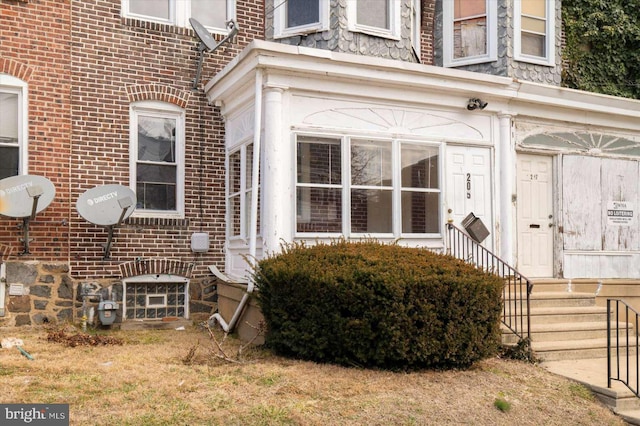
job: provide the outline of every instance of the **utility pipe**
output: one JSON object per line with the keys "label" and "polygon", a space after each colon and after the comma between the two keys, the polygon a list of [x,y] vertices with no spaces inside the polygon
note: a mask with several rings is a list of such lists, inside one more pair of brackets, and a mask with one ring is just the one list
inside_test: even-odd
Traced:
{"label": "utility pipe", "polygon": [[[256,69],[255,89],[254,122],[253,154],[252,175],[252,184],[250,220],[249,251],[248,261],[251,262],[251,267],[255,266],[257,240],[258,204],[260,159],[261,143],[262,111],[262,92],[263,74],[261,69]],[[228,333],[233,331],[241,314],[253,291],[255,286],[253,275],[251,273],[247,285],[247,289],[228,324],[218,312],[210,317],[210,321],[215,320],[219,323],[223,330]]]}

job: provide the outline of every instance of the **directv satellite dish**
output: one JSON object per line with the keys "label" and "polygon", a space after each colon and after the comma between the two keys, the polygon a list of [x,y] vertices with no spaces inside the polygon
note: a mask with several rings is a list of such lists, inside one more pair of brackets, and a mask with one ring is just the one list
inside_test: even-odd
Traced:
{"label": "directv satellite dish", "polygon": [[194,18],[189,18],[189,21],[194,31],[200,42],[198,46],[198,50],[200,53],[197,70],[196,77],[194,80],[193,89],[196,89],[201,76],[202,64],[204,55],[204,51],[214,51],[225,42],[229,41],[237,34],[238,30],[237,24],[232,20],[228,21],[227,24],[228,33],[218,44],[207,29],[198,21]]}
{"label": "directv satellite dish", "polygon": [[112,243],[114,229],[125,219],[129,217],[135,209],[137,200],[136,194],[129,188],[121,185],[112,184],[92,188],[81,194],[76,203],[76,208],[79,214],[86,220],[94,224],[108,227],[109,233],[108,239],[105,249],[104,259],[109,259],[109,254]]}
{"label": "directv satellite dish", "polygon": [[24,248],[23,254],[30,254],[29,245],[29,222],[35,218],[36,214],[47,208],[53,200],[55,196],[55,188],[51,181],[44,177],[33,175],[20,175],[13,176],[0,180],[0,214],[8,217],[19,218],[23,218],[23,230],[24,234],[23,238]]}
{"label": "directv satellite dish", "polygon": [[19,175],[10,177],[0,180],[0,214],[8,217],[21,218],[30,217],[46,209],[53,200],[55,196],[55,188],[51,181],[45,177],[33,175]]}

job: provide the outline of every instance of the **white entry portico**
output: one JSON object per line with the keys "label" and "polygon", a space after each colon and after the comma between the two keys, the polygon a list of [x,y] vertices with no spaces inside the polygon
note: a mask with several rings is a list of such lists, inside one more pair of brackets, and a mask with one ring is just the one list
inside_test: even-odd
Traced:
{"label": "white entry portico", "polygon": [[[531,276],[561,276],[569,271],[575,275],[575,251],[567,250],[566,226],[575,212],[567,207],[564,193],[572,188],[562,171],[564,156],[632,157],[634,153],[612,150],[586,151],[567,143],[553,143],[560,138],[554,131],[568,123],[578,132],[623,135],[634,145],[640,138],[640,126],[634,118],[640,111],[638,102],[522,82],[503,77],[259,41],[255,41],[204,87],[209,100],[217,105],[225,119],[227,163],[227,215],[226,273],[240,278],[247,275],[246,259],[254,240],[256,258],[279,251],[282,242],[328,240],[332,238],[370,238],[441,250],[445,249],[445,225],[449,219],[456,222],[471,212],[480,217],[491,233],[484,245],[511,264],[519,264],[532,255],[526,242],[536,225],[546,227],[545,244],[551,241],[551,247],[538,249],[535,254],[544,257],[545,266],[531,265]],[[522,225],[530,210],[519,192],[523,189],[519,168],[524,155],[536,155],[553,165],[545,179],[547,222]],[[488,105],[483,109],[467,109],[470,98],[480,98]],[[603,263],[619,254],[595,248]],[[625,206],[632,206],[634,215],[639,202],[625,192]],[[636,255],[631,246],[616,248],[628,255]],[[631,235],[637,235],[637,221],[629,224]],[[613,276],[617,268],[610,268],[606,274]],[[620,201],[606,196],[603,202]],[[636,165],[637,158],[626,158]]]}

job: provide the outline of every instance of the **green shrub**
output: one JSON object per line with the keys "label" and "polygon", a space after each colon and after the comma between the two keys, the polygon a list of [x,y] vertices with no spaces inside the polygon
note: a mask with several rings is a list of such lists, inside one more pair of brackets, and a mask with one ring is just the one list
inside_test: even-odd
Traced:
{"label": "green shrub", "polygon": [[282,253],[260,261],[255,272],[258,298],[267,327],[265,342],[279,354],[321,362],[391,369],[441,368],[468,367],[474,362],[496,353],[500,342],[501,280],[452,257],[434,253],[425,249],[409,248],[372,242],[337,242],[307,247],[300,243],[284,247]]}

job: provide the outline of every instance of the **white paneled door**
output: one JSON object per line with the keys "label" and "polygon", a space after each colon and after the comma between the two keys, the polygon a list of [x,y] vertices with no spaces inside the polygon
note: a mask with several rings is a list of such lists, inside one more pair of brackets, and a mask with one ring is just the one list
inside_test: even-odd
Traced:
{"label": "white paneled door", "polygon": [[552,158],[543,156],[518,154],[517,168],[517,269],[527,277],[553,277],[553,240],[555,219],[553,215],[552,190]]}

